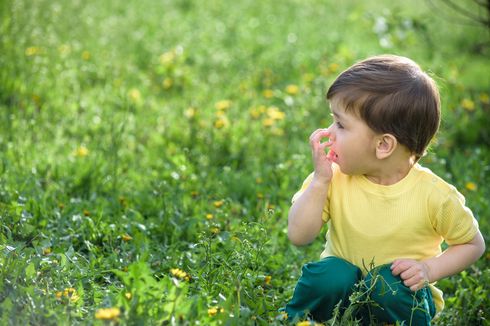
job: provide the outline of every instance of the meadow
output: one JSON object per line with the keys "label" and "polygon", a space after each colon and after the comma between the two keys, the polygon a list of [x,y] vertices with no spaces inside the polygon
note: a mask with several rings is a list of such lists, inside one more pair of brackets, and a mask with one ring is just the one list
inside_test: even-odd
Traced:
{"label": "meadow", "polygon": [[[323,233],[312,245],[296,248],[288,242],[286,228],[290,200],[312,168],[308,138],[312,131],[332,123],[324,94],[335,77],[354,62],[373,54],[392,53],[411,57],[433,76],[441,89],[443,118],[440,132],[421,162],[459,189],[476,216],[488,247],[490,232],[490,30],[466,20],[437,1],[322,1],[318,0],[250,1],[138,0],[119,1],[4,0],[0,2],[0,317],[1,325],[287,325],[278,310],[289,300],[304,263],[318,258],[324,244]],[[483,257],[466,271],[438,282],[445,294],[446,308],[434,323],[438,325],[490,325],[490,255],[488,248]],[[346,325],[356,322],[336,319],[329,324]],[[464,0],[469,11],[474,1]]]}

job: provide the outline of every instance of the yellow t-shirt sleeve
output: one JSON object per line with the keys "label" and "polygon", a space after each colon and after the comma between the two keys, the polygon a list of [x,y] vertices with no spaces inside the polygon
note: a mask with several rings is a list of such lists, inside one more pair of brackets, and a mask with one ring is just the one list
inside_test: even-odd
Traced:
{"label": "yellow t-shirt sleeve", "polygon": [[[295,193],[292,198],[291,202],[294,203],[304,192],[307,189],[311,182],[313,178],[313,173],[311,173],[304,181],[300,190]],[[326,223],[329,219],[329,208],[328,210],[329,205],[329,201],[328,196],[325,204],[323,208],[322,216],[322,220]],[[330,190],[329,193],[330,195]]]}
{"label": "yellow t-shirt sleeve", "polygon": [[451,189],[436,212],[435,216],[434,225],[436,232],[442,236],[448,245],[454,245],[466,243],[472,240],[475,236],[478,230],[478,223],[471,211],[465,204],[465,198],[455,189]]}

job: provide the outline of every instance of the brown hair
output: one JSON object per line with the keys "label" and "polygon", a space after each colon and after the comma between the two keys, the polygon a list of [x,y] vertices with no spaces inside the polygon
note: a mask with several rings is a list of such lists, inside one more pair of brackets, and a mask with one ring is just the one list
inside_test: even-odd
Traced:
{"label": "brown hair", "polygon": [[336,98],[344,105],[347,112],[352,111],[360,117],[374,131],[378,133],[389,133],[396,137],[397,141],[408,148],[415,155],[417,160],[424,155],[426,149],[439,127],[440,121],[440,98],[436,84],[417,64],[408,58],[391,55],[382,55],[369,58],[355,64],[340,74],[329,89],[326,96],[328,100]]}

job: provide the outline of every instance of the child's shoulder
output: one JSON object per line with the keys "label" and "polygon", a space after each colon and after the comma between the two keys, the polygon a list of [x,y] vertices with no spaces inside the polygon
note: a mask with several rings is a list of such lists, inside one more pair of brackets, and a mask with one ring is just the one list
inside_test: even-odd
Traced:
{"label": "child's shoulder", "polygon": [[417,163],[413,168],[414,169],[414,173],[417,177],[418,181],[418,186],[427,188],[431,192],[436,192],[442,196],[446,196],[452,193],[458,192],[455,186],[454,186],[448,182],[428,168],[424,167]]}

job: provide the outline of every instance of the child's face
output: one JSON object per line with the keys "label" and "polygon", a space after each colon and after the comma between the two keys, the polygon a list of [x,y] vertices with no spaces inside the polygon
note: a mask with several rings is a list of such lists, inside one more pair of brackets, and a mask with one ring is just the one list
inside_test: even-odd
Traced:
{"label": "child's face", "polygon": [[345,111],[344,107],[340,101],[333,99],[331,102],[331,107],[332,115],[334,120],[332,124],[328,129],[331,133],[330,138],[332,142],[330,149],[331,153],[330,155],[335,163],[338,164],[343,173],[351,175],[365,174],[369,172],[375,162],[376,156],[376,142],[375,138],[376,134],[367,125],[367,124],[353,113],[349,113]]}

